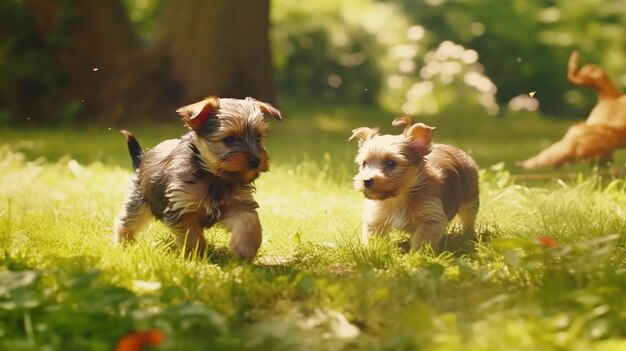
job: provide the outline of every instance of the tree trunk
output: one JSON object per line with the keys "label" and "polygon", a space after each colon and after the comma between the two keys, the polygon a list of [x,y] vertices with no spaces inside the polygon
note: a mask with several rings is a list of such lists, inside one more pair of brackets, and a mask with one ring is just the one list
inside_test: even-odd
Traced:
{"label": "tree trunk", "polygon": [[269,41],[269,0],[189,0],[185,1],[169,0],[162,0],[160,12],[156,25],[157,51],[171,60],[171,74],[181,85],[183,97],[188,103],[209,95],[240,98],[250,96],[273,103],[275,96]]}
{"label": "tree trunk", "polygon": [[73,0],[25,0],[31,13],[36,27],[40,35],[51,49],[53,55],[61,66],[65,74],[64,103],[80,104],[80,119],[99,119],[113,121],[126,117],[140,117],[150,105],[149,100],[163,95],[164,87],[170,87],[159,79],[159,62],[150,64],[140,50],[139,41],[120,0],[93,1]]}

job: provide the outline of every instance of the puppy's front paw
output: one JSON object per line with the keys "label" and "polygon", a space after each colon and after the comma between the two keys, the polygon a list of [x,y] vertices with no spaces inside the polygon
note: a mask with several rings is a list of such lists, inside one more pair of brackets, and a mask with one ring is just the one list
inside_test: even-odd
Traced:
{"label": "puppy's front paw", "polygon": [[412,235],[410,240],[411,242],[411,247],[414,249],[419,249],[426,245],[430,245],[434,250],[438,250],[440,241],[444,234],[447,225],[447,221],[430,220],[419,224],[416,230]]}
{"label": "puppy's front paw", "polygon": [[116,245],[120,245],[134,242],[135,238],[135,234],[131,229],[127,228],[120,223],[115,223],[114,232],[112,238],[112,242]]}
{"label": "puppy's front paw", "polygon": [[231,248],[234,256],[239,260],[250,262],[254,259],[258,250],[259,246],[260,245],[249,244],[247,245],[241,245]]}
{"label": "puppy's front paw", "polygon": [[231,250],[234,256],[238,259],[246,261],[252,261],[254,258],[261,244],[262,236],[261,231],[262,233],[261,225],[256,211],[240,211],[242,212],[233,213],[226,217],[222,222],[226,228],[230,230],[232,234],[230,244]]}

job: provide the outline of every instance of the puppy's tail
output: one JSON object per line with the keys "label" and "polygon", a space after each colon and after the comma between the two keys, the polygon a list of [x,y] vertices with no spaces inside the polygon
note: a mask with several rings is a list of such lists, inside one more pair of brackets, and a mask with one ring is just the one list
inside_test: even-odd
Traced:
{"label": "puppy's tail", "polygon": [[137,170],[143,157],[143,152],[141,147],[139,143],[132,133],[126,130],[119,130],[125,137],[127,142],[127,146],[130,154],[134,170]]}

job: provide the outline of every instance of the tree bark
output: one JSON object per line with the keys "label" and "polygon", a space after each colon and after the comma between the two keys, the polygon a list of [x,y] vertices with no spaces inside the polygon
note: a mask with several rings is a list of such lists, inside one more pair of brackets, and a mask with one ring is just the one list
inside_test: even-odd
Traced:
{"label": "tree bark", "polygon": [[139,41],[120,0],[93,1],[69,0],[25,0],[39,34],[46,43],[65,74],[64,103],[80,104],[79,120],[89,120],[98,119],[114,121],[124,118],[139,118],[149,110],[149,100],[162,96],[165,87],[169,87],[159,75],[159,66],[163,62],[152,62],[146,59],[141,50]]}
{"label": "tree bark", "polygon": [[209,95],[240,98],[251,96],[263,101],[274,102],[275,96],[269,38],[269,0],[189,0],[185,1],[163,0],[156,26],[157,49],[161,56],[171,59],[171,74],[181,85],[181,92],[187,103]]}

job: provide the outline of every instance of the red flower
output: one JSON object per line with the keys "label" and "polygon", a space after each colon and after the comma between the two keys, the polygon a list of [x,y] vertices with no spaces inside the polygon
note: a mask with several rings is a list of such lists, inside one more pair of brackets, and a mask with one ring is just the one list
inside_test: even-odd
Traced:
{"label": "red flower", "polygon": [[145,331],[138,331],[130,333],[121,338],[117,345],[115,351],[141,351],[143,347],[148,345],[153,346],[159,345],[164,341],[165,335],[163,331],[156,329]]}
{"label": "red flower", "polygon": [[539,243],[541,245],[548,248],[552,248],[557,247],[559,246],[559,242],[555,239],[549,236],[540,236],[536,239]]}

